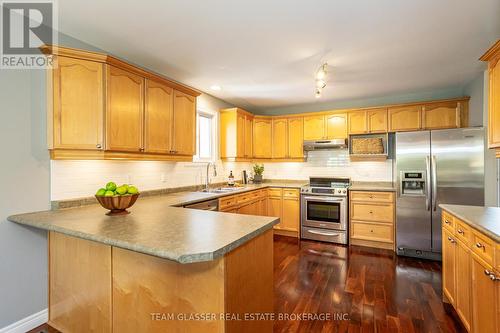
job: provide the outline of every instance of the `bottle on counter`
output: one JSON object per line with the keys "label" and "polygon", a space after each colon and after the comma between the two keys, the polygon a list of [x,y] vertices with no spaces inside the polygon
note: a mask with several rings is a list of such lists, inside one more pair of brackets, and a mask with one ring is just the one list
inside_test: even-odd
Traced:
{"label": "bottle on counter", "polygon": [[235,182],[234,180],[234,176],[231,170],[230,173],[230,174],[228,178],[228,186],[234,186]]}

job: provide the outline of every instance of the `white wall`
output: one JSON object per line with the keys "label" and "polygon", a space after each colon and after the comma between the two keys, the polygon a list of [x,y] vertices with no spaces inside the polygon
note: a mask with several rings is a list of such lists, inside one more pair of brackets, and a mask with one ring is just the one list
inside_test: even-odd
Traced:
{"label": "white wall", "polygon": [[22,226],[6,221],[7,216],[17,213],[50,209],[49,192],[49,158],[46,144],[45,85],[45,74],[38,70],[1,70],[0,79],[0,142],[2,142],[2,158],[0,169],[0,328],[47,308],[47,253],[46,232]]}

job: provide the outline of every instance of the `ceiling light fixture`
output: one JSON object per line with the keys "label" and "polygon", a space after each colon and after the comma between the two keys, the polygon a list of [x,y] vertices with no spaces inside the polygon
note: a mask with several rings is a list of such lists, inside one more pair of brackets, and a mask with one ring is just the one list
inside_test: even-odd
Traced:
{"label": "ceiling light fixture", "polygon": [[327,72],[327,63],[324,63],[318,70],[316,74],[316,79],[319,80],[324,80],[326,76]]}
{"label": "ceiling light fixture", "polygon": [[219,91],[222,89],[221,86],[217,85],[212,85],[210,88],[212,89],[210,90]]}
{"label": "ceiling light fixture", "polygon": [[321,90],[320,89],[316,89],[315,96],[316,98],[320,98],[321,96]]}
{"label": "ceiling light fixture", "polygon": [[317,98],[321,97],[322,89],[326,88],[326,80],[328,65],[327,63],[323,63],[317,71],[315,76],[316,80],[316,84],[315,97]]}

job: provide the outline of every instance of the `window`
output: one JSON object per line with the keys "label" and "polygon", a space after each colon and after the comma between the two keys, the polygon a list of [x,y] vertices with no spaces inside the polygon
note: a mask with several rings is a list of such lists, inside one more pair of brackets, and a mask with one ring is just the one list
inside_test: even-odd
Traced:
{"label": "window", "polygon": [[216,113],[201,110],[197,110],[197,124],[196,147],[196,154],[194,158],[195,161],[201,161],[205,162],[210,161],[215,161],[216,157],[215,145],[216,139]]}

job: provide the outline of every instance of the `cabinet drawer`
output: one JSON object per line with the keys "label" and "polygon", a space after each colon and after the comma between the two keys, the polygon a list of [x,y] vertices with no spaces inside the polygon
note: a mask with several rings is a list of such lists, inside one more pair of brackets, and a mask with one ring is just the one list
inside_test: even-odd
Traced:
{"label": "cabinet drawer", "polygon": [[224,197],[220,199],[219,200],[219,210],[224,210],[229,207],[233,206],[237,204],[236,196],[227,196],[229,197]]}
{"label": "cabinet drawer", "polygon": [[237,203],[240,204],[245,203],[254,199],[255,199],[252,193],[250,192],[251,193],[246,193],[236,196]]}
{"label": "cabinet drawer", "polygon": [[454,219],[452,215],[447,212],[443,210],[442,213],[442,226],[448,229],[449,231],[454,232],[455,226]]}
{"label": "cabinet drawer", "polygon": [[454,218],[455,228],[455,236],[462,241],[467,245],[469,245],[472,237],[472,231],[470,227],[465,223],[461,221],[456,218]]}
{"label": "cabinet drawer", "polygon": [[294,198],[298,199],[300,194],[298,189],[283,189],[283,197],[286,198]]}
{"label": "cabinet drawer", "polygon": [[384,242],[389,243],[393,243],[393,227],[390,225],[384,225],[364,223],[356,222],[351,222],[351,237],[353,238],[374,241]]}
{"label": "cabinet drawer", "polygon": [[471,246],[473,251],[486,262],[490,265],[493,265],[494,263],[495,242],[488,237],[482,234],[475,230],[472,230],[472,239]]}
{"label": "cabinet drawer", "polygon": [[282,189],[280,188],[269,188],[268,191],[268,196],[271,197],[277,197],[281,198],[282,194]]}
{"label": "cabinet drawer", "polygon": [[351,194],[351,200],[353,201],[374,202],[387,202],[392,203],[394,200],[394,193],[390,192],[376,192],[356,191],[352,191]]}
{"label": "cabinet drawer", "polygon": [[384,222],[389,223],[393,223],[394,208],[394,204],[377,204],[361,203],[353,202],[351,208],[351,216],[352,220],[367,221]]}
{"label": "cabinet drawer", "polygon": [[259,198],[263,195],[262,194],[261,190],[255,190],[257,191],[253,191],[249,193],[252,198]]}

